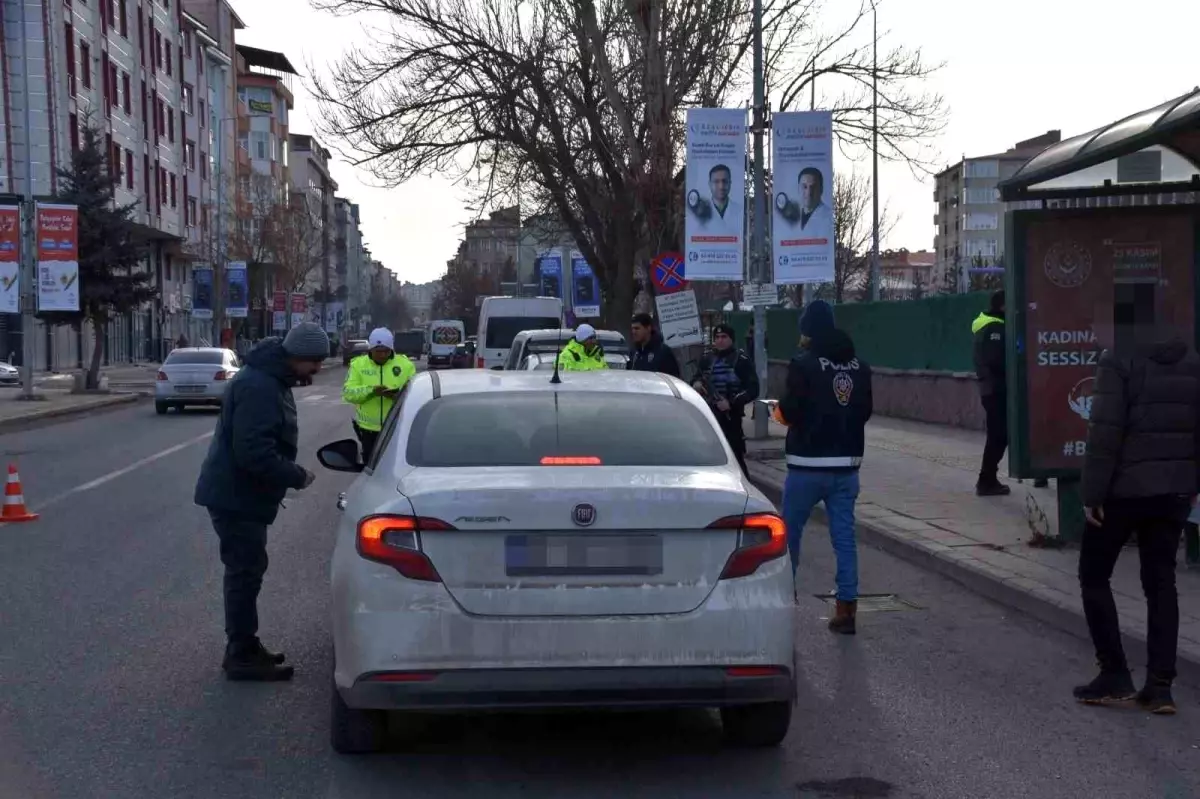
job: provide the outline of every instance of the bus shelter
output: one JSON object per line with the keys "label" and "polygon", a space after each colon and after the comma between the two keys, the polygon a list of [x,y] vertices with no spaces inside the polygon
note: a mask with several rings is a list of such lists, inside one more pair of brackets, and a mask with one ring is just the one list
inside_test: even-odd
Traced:
{"label": "bus shelter", "polygon": [[1086,434],[1096,367],[1102,349],[1113,346],[1117,320],[1137,306],[1155,309],[1156,323],[1169,325],[1194,343],[1200,339],[1200,281],[1200,89],[1045,149],[999,185],[1006,207],[1006,254],[1011,267],[1006,273],[1009,416],[1010,432],[1009,469],[1011,477],[1057,479],[1060,535],[1067,540],[1078,540],[1084,528],[1077,485],[1086,449]]}

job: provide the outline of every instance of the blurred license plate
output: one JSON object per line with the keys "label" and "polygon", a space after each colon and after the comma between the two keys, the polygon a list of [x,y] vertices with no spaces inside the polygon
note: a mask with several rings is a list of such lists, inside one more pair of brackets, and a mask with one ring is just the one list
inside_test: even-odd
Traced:
{"label": "blurred license plate", "polygon": [[206,387],[202,385],[181,385],[176,387],[176,391],[179,393],[200,393],[204,391]]}
{"label": "blurred license plate", "polygon": [[633,535],[510,535],[505,538],[506,574],[510,576],[598,575],[654,575],[662,573],[662,542],[660,536],[652,534]]}

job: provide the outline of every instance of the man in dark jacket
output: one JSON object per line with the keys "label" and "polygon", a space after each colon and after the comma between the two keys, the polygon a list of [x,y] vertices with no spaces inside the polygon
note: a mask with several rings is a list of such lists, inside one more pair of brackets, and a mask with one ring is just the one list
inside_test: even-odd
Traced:
{"label": "man in dark jacket", "polygon": [[224,584],[225,628],[228,641],[222,667],[229,679],[266,681],[291,679],[293,667],[283,665],[285,655],[270,653],[258,639],[257,599],[268,563],[266,544],[268,526],[272,524],[288,489],[307,489],[315,475],[297,464],[298,444],[297,410],[292,393],[292,385],[317,373],[329,352],[328,338],[317,324],[304,323],[293,328],[282,341],[278,338],[265,339],[247,355],[246,364],[227,388],[215,432],[196,486],[194,502],[207,508],[220,541],[220,556],[225,567]]}
{"label": "man in dark jacket", "polygon": [[829,624],[830,631],[855,635],[858,577],[855,529],[855,505],[859,490],[859,469],[865,449],[865,426],[873,411],[871,367],[857,356],[850,336],[835,327],[832,307],[817,299],[806,307],[800,323],[802,353],[793,358],[789,366],[785,396],[780,400],[779,411],[788,427],[785,449],[788,470],[783,493],[783,510],[793,571],[798,567],[802,532],[817,502],[825,504],[836,562],[836,612]]}
{"label": "man in dark jacket", "polygon": [[746,448],[743,426],[744,408],[759,396],[759,384],[753,365],[745,353],[734,347],[734,329],[726,324],[718,324],[713,328],[712,337],[713,352],[702,358],[692,379],[692,386],[706,398],[740,466],[746,471],[745,456]]}
{"label": "man in dark jacket", "polygon": [[633,316],[631,327],[632,346],[629,355],[628,370],[660,372],[676,377],[681,377],[678,363],[671,348],[666,345],[661,334],[657,330],[650,314],[640,313]]}
{"label": "man in dark jacket", "polygon": [[[1141,563],[1141,578],[1148,605],[1148,658],[1146,683],[1135,699],[1146,709],[1162,715],[1176,712],[1170,689],[1175,676],[1179,615],[1175,576],[1176,556],[1183,527],[1200,484],[1200,357],[1178,336],[1141,334],[1126,348],[1118,338],[1117,350],[1102,354],[1094,384],[1081,488],[1087,526],[1081,545],[1079,573],[1084,611],[1102,673],[1090,683],[1074,689],[1077,700],[1101,705],[1135,698],[1135,690],[1122,646],[1118,614],[1109,584],[1114,566],[1129,535],[1136,533]],[[1153,324],[1135,324],[1135,330],[1152,329]],[[1143,309],[1131,309],[1133,318],[1146,313]]]}

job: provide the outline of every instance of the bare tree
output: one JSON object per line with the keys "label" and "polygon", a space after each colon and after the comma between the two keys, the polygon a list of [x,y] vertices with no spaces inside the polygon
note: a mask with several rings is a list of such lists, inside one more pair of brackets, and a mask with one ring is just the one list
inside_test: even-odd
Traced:
{"label": "bare tree", "polygon": [[321,217],[320,203],[309,194],[300,192],[291,195],[288,203],[278,206],[271,222],[272,247],[275,258],[276,285],[291,291],[302,290],[320,271],[324,263],[325,253],[325,232]]}
{"label": "bare tree", "polygon": [[[599,277],[607,319],[627,320],[633,308],[636,274],[658,251],[679,246],[682,193],[678,177],[683,161],[683,112],[687,107],[733,104],[746,83],[752,33],[750,0],[311,0],[316,7],[339,12],[371,14],[390,24],[367,44],[344,56],[327,79],[315,79],[313,90],[321,109],[321,132],[387,185],[399,185],[415,175],[437,173],[457,177],[474,190],[480,208],[513,203],[519,194],[523,204],[561,220]],[[793,0],[763,0],[769,75],[794,74],[803,35],[816,28],[816,4]],[[882,91],[888,91],[897,119],[903,119],[901,83],[926,76],[928,69],[886,52],[878,72]],[[857,75],[860,53],[835,36],[818,52],[820,68]],[[940,99],[919,96],[909,133],[921,131],[929,106],[940,106]],[[856,104],[848,99],[838,117],[846,136],[853,136]],[[808,44],[826,41],[809,35]],[[899,141],[903,130],[888,134]]]}
{"label": "bare tree", "polygon": [[462,319],[466,325],[470,326],[475,316],[476,306],[476,298],[485,290],[484,282],[471,266],[457,257],[449,262],[446,273],[439,280],[434,293],[431,312],[433,318],[444,319]]}
{"label": "bare tree", "polygon": [[[853,299],[870,299],[870,262],[872,246],[873,221],[871,213],[872,193],[870,180],[866,176],[853,172],[839,175],[834,180],[832,207],[834,220],[835,247],[834,281],[817,287],[815,297],[840,303]],[[885,206],[880,213],[880,237],[885,237],[896,224]]]}

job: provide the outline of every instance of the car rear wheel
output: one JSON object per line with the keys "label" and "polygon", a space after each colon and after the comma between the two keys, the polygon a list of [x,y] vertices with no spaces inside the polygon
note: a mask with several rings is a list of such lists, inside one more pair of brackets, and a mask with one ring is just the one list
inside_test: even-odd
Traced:
{"label": "car rear wheel", "polygon": [[335,683],[331,680],[330,688],[331,700],[331,742],[333,750],[342,754],[361,754],[377,752],[384,748],[387,738],[387,711],[354,709],[347,706],[340,694]]}
{"label": "car rear wheel", "polygon": [[777,746],[783,741],[789,729],[792,711],[792,703],[787,701],[721,708],[720,712],[725,739],[733,746],[755,748],[765,748]]}
{"label": "car rear wheel", "polygon": [[164,402],[155,402],[155,408],[157,415],[165,415],[170,407]]}

